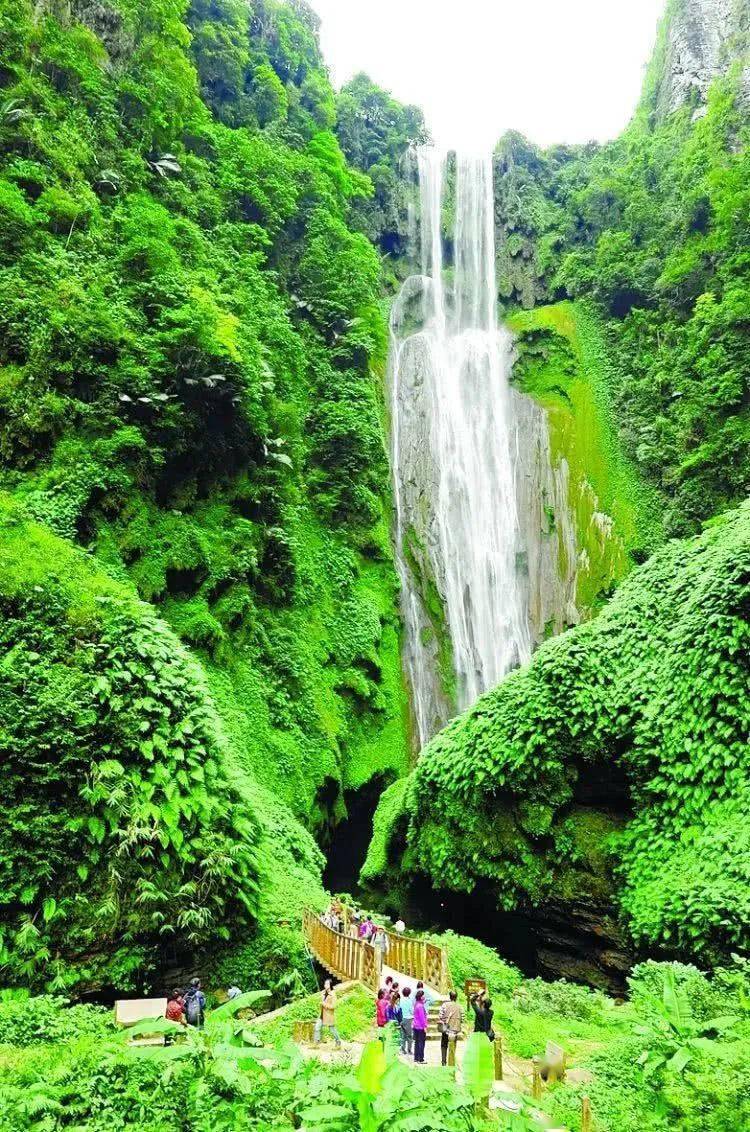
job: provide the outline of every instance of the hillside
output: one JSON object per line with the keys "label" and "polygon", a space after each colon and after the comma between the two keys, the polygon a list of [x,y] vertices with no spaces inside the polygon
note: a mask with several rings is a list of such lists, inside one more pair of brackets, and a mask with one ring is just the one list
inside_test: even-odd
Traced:
{"label": "hillside", "polygon": [[[203,888],[185,889],[179,874],[145,876],[157,906],[124,913],[121,892],[145,900],[125,868],[110,892],[89,858],[144,840],[141,856],[167,855],[170,841],[202,854],[191,822],[199,821],[205,789],[230,824],[236,811],[269,835],[244,880],[217,856],[215,867],[239,900],[247,931],[258,912],[270,932],[280,912],[299,914],[301,898],[321,899],[319,849],[346,811],[346,791],[371,780],[388,781],[408,769],[408,711],[400,668],[396,586],[388,534],[389,494],[380,387],[386,352],[379,259],[352,214],[375,199],[372,180],[348,166],[335,135],[336,101],[319,53],[316,17],[304,3],[166,3],[160,0],[60,4],[2,0],[0,13],[0,480],[16,514],[33,519],[27,552],[18,551],[19,526],[8,520],[0,533],[0,562],[22,562],[41,538],[46,549],[37,564],[47,645],[33,649],[35,612],[11,613],[30,634],[23,677],[31,689],[54,686],[57,659],[71,649],[86,670],[102,646],[98,628],[81,644],[56,612],[58,579],[67,577],[64,610],[89,605],[107,580],[121,602],[148,602],[156,615],[136,614],[186,667],[197,704],[221,731],[222,758],[233,768],[235,795],[208,790],[210,748],[199,744],[194,779],[172,778],[173,814],[168,817],[150,786],[121,813],[93,787],[103,760],[171,779],[172,737],[150,754],[151,732],[135,715],[128,724],[144,742],[133,766],[124,734],[91,732],[92,690],[67,720],[76,758],[31,755],[9,835],[28,844],[53,798],[65,835],[50,867],[34,867],[2,891],[3,936],[11,972],[55,985],[139,978],[168,950],[173,961],[199,944],[210,952],[236,934],[228,919],[211,915]],[[4,791],[16,799],[16,722],[2,733]],[[77,891],[87,928],[63,926]],[[47,750],[54,746],[43,711],[33,731]],[[2,685],[5,718],[14,718],[16,687]],[[17,873],[12,840],[3,849],[2,869]],[[139,645],[128,629],[123,664]],[[419,134],[422,120],[416,111],[403,122]],[[18,655],[6,640],[6,673]],[[26,602],[31,580],[18,580]],[[393,133],[394,151],[409,141]]]}

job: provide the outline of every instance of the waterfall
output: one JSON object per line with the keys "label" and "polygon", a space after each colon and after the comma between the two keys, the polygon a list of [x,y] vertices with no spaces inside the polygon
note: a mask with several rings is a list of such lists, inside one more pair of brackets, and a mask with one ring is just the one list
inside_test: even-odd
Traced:
{"label": "waterfall", "polygon": [[495,264],[493,171],[491,156],[456,156],[452,266],[444,263],[443,217],[448,178],[446,157],[433,148],[418,151],[421,230],[421,273],[407,278],[392,309],[390,367],[392,460],[395,498],[395,536],[405,634],[405,657],[421,747],[456,710],[464,710],[515,666],[528,660],[533,643],[527,606],[527,582],[523,575],[524,548],[517,510],[516,470],[513,455],[517,437],[509,381],[513,350],[511,336],[498,324]]}

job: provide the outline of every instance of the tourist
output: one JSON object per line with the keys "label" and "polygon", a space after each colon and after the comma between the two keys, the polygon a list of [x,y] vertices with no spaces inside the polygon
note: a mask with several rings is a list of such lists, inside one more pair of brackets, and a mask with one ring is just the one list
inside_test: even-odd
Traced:
{"label": "tourist", "polygon": [[361,924],[359,930],[359,937],[366,942],[370,942],[371,939],[375,930],[375,926],[369,914]]}
{"label": "tourist", "polygon": [[335,1023],[335,1017],[337,1001],[336,996],[331,979],[325,979],[321,999],[321,1006],[320,1015],[315,1024],[313,1037],[315,1044],[320,1044],[323,1028],[327,1028],[333,1037],[337,1048],[341,1048],[341,1039]]}
{"label": "tourist", "polygon": [[380,988],[377,993],[376,1016],[376,1022],[379,1033],[378,1036],[382,1041],[384,1037],[383,1032],[388,1020],[387,1015],[387,1011],[389,1003],[388,993],[384,988]]}
{"label": "tourist", "polygon": [[372,944],[376,952],[376,962],[378,971],[382,970],[385,961],[385,957],[389,948],[389,942],[387,934],[382,927],[375,928]]}
{"label": "tourist", "polygon": [[425,986],[423,981],[419,980],[416,985],[417,991],[422,990],[426,1008],[429,1011],[433,1001],[432,996]]}
{"label": "tourist", "polygon": [[486,992],[483,991],[478,994],[472,995],[471,999],[471,1003],[475,1018],[474,1029],[474,1033],[479,1032],[487,1034],[489,1040],[493,1042],[495,1037],[492,1025],[493,1013],[491,1000],[487,997]]}
{"label": "tourist", "polygon": [[169,1020],[180,1024],[185,1025],[184,1001],[181,993],[177,988],[169,994],[165,1013],[165,1017]]}
{"label": "tourist", "polygon": [[413,1053],[413,1027],[414,1009],[415,1001],[411,994],[411,987],[405,986],[401,1000],[401,1005],[402,1019],[401,1023],[402,1033],[401,1052],[410,1055]]}
{"label": "tourist", "polygon": [[390,975],[385,978],[383,986],[384,991],[389,999],[390,995],[393,988],[393,979]]}
{"label": "tourist", "polygon": [[239,997],[242,993],[240,988],[233,984],[227,991],[227,997],[229,1001],[231,1001]]}
{"label": "tourist", "polygon": [[416,991],[413,1013],[413,1020],[412,1024],[414,1048],[414,1061],[418,1064],[424,1064],[424,1059],[427,1025],[427,1009],[425,1005],[425,991],[421,989]]}
{"label": "tourist", "polygon": [[393,991],[386,1011],[386,1018],[387,1022],[395,1022],[400,1029],[403,1018],[400,1002],[400,997],[397,991]]}
{"label": "tourist", "polygon": [[199,978],[193,978],[184,997],[184,1010],[186,1022],[190,1025],[200,1029],[204,1026],[206,999],[201,987]]}
{"label": "tourist", "polygon": [[439,1027],[441,1034],[441,1062],[444,1067],[447,1063],[447,1056],[450,1043],[458,1040],[461,1034],[463,1023],[463,1013],[457,999],[457,994],[456,990],[451,990],[447,1001],[441,1004],[439,1016]]}

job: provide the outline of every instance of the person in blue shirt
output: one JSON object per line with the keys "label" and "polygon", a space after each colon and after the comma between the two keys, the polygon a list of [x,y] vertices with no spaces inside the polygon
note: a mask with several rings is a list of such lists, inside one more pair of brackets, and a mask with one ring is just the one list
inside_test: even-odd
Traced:
{"label": "person in blue shirt", "polygon": [[402,1031],[401,1052],[411,1055],[413,1052],[413,1034],[414,1000],[411,994],[411,987],[405,986],[403,992],[401,1002],[401,1012],[402,1016],[401,1027]]}

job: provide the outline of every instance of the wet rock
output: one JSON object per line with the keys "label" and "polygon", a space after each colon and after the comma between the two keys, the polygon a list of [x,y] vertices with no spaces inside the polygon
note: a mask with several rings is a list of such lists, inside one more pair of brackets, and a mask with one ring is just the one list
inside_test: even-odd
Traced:
{"label": "wet rock", "polygon": [[682,0],[675,8],[667,27],[662,72],[656,88],[655,107],[657,118],[661,120],[685,105],[699,105],[704,103],[709,86],[716,77],[726,72],[733,60],[747,43],[750,15],[747,0]]}

